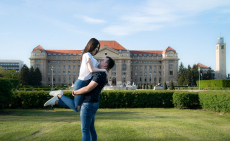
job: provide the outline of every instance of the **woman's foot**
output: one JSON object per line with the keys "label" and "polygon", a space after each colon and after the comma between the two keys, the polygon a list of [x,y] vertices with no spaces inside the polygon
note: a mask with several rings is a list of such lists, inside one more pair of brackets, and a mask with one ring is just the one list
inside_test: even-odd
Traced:
{"label": "woman's foot", "polygon": [[52,98],[45,103],[44,106],[49,106],[50,105],[51,106],[55,105],[56,101],[58,101],[59,100],[57,96],[56,96]]}

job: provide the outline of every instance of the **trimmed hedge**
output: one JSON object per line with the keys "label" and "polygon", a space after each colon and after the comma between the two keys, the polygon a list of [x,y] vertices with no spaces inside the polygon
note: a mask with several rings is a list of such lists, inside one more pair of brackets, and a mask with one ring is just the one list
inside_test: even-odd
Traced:
{"label": "trimmed hedge", "polygon": [[173,96],[173,103],[175,108],[185,109],[186,108],[194,108],[200,105],[199,102],[198,92],[189,92],[185,91],[179,92],[178,91],[174,93]]}
{"label": "trimmed hedge", "polygon": [[199,92],[199,100],[201,105],[203,109],[206,109],[217,112],[230,112],[230,92],[228,91],[229,92],[225,91],[227,92],[219,91],[201,91],[203,92]]}
{"label": "trimmed hedge", "polygon": [[[200,88],[201,87],[230,87],[230,80],[228,79],[216,79],[214,80],[200,80]],[[197,83],[197,86],[199,86],[199,80],[195,82]]]}
{"label": "trimmed hedge", "polygon": [[13,86],[9,79],[0,79],[0,109],[2,109],[6,107],[8,107],[10,101],[12,96],[12,90]]}
{"label": "trimmed hedge", "polygon": [[[142,91],[117,91],[113,90],[115,91],[102,91],[100,95],[100,108],[138,108],[169,107],[173,107],[172,100],[172,96],[174,92],[175,91],[154,91],[150,90]],[[13,98],[10,105],[11,108],[44,108],[43,106],[46,101],[52,97],[50,95],[49,97],[49,92],[45,91],[15,91],[13,95]],[[73,97],[71,93],[71,91],[64,91],[64,95],[72,99],[73,99]]]}

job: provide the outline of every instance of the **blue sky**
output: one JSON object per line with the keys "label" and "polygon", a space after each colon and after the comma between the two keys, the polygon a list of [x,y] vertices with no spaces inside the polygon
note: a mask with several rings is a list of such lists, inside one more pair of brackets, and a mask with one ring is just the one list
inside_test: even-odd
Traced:
{"label": "blue sky", "polygon": [[30,67],[29,57],[31,52],[36,45],[41,45],[44,49],[51,50],[79,50],[83,49],[90,38],[94,37],[100,40],[115,40],[129,50],[163,50],[170,46],[176,50],[180,59],[179,63],[182,62],[186,66],[201,63],[216,70],[215,51],[215,46],[217,42],[217,38],[223,36],[227,47],[227,72],[230,73],[230,65],[228,65],[230,60],[230,38],[230,1],[228,0],[144,0],[135,1],[133,0],[103,0],[99,1],[57,0],[0,0],[0,44],[1,50],[0,55],[0,59],[15,59],[24,61]]}

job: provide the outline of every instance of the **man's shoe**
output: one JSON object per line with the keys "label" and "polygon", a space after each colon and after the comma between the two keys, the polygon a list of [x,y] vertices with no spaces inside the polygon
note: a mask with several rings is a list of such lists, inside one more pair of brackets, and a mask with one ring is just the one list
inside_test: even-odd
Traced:
{"label": "man's shoe", "polygon": [[55,91],[51,91],[49,94],[50,96],[54,96],[54,97],[58,95],[59,94],[63,95],[63,90],[59,90]]}
{"label": "man's shoe", "polygon": [[45,103],[44,106],[50,106],[48,105],[52,106],[56,104],[54,103],[58,100],[59,100],[57,96],[56,96],[52,98]]}

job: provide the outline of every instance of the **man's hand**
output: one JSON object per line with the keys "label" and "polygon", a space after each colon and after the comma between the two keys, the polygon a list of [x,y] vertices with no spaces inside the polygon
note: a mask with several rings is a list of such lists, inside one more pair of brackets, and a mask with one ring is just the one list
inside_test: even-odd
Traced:
{"label": "man's hand", "polygon": [[81,107],[82,106],[78,106],[78,111],[80,111]]}
{"label": "man's hand", "polygon": [[73,89],[72,94],[72,96],[75,96],[74,91]]}

